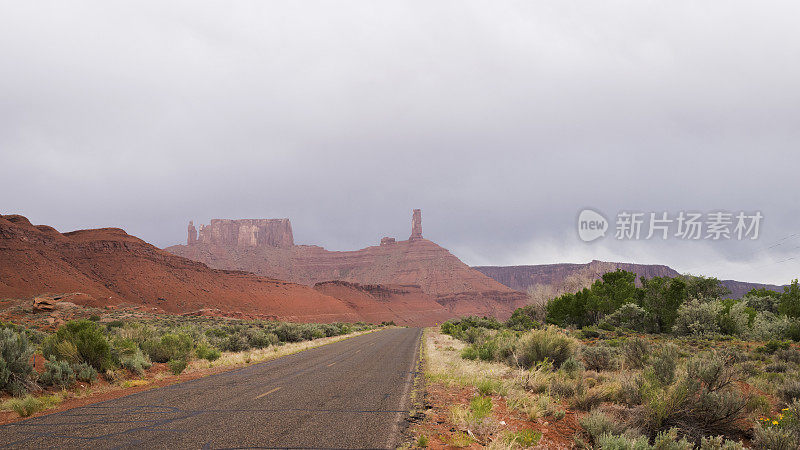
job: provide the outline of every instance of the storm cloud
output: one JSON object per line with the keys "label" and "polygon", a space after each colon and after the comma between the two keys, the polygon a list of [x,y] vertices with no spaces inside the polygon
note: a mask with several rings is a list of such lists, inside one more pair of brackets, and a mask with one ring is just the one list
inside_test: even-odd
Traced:
{"label": "storm cloud", "polygon": [[[275,1],[204,2],[0,2],[0,213],[18,213],[63,231],[116,225],[160,247],[183,242],[188,220],[206,224],[210,218],[290,217],[297,242],[340,250],[375,245],[383,235],[407,238],[412,208],[422,208],[424,234],[471,264],[521,264],[586,261],[596,259],[667,264],[679,270],[750,281],[785,283],[800,273],[800,207],[798,175],[800,132],[800,4],[789,1],[642,2],[634,1],[471,2]],[[576,214],[588,206],[612,218],[620,211],[761,211],[764,216],[758,241],[619,241],[610,236],[588,245],[577,238]]]}

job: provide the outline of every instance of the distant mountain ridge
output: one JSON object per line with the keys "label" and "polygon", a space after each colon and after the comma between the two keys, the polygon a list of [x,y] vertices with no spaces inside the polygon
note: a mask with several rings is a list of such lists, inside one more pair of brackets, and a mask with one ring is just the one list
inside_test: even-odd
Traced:
{"label": "distant mountain ridge", "polygon": [[[531,290],[542,291],[542,295],[559,295],[566,292],[574,292],[590,285],[605,273],[621,269],[638,274],[637,283],[639,278],[670,277],[679,276],[679,272],[665,265],[657,265],[599,261],[594,260],[586,264],[574,263],[566,263],[535,265],[503,266],[475,266],[474,269],[512,289],[524,292]],[[752,289],[757,288],[764,288],[783,292],[782,286],[768,284],[745,282],[733,280],[721,280],[721,284],[731,291],[730,298],[740,298]]]}

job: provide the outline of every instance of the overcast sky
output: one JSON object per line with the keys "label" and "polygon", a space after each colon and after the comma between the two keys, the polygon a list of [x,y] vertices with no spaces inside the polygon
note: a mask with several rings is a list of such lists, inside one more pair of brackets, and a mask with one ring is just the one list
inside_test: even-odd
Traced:
{"label": "overcast sky", "polygon": [[[160,247],[185,242],[187,222],[206,223],[212,218],[290,217],[297,242],[341,250],[375,245],[383,235],[408,238],[412,208],[422,208],[424,235],[471,264],[528,264],[609,260],[667,264],[679,270],[750,281],[784,283],[800,274],[800,82],[800,4],[795,1],[451,1],[389,2],[359,1],[13,2],[1,0],[0,19],[0,214],[18,213],[61,230],[117,226]],[[588,245],[575,232],[578,211],[591,206],[613,221],[618,211],[760,211],[764,216],[757,241],[615,240],[612,233]]]}

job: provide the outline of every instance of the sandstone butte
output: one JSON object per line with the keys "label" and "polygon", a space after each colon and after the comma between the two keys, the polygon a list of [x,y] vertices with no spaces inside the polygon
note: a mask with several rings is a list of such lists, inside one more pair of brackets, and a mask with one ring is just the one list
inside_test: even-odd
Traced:
{"label": "sandstone butte", "polygon": [[[213,219],[209,225],[201,225],[198,230],[189,222],[187,244],[165,248],[170,253],[200,262],[217,269],[244,271],[271,278],[287,280],[310,286],[347,301],[361,297],[362,293],[346,292],[358,285],[406,286],[407,291],[417,287],[412,296],[426,297],[447,310],[451,316],[474,314],[508,318],[515,308],[526,305],[527,296],[504,285],[471,268],[445,249],[422,237],[421,210],[413,210],[410,239],[399,241],[391,237],[382,238],[379,245],[353,251],[330,251],[319,246],[295,244],[289,219],[253,219],[233,220]],[[335,289],[325,282],[331,281],[346,282]]]}
{"label": "sandstone butte", "polygon": [[[117,228],[106,228],[62,233],[46,225],[32,225],[25,217],[17,215],[0,215],[0,299],[68,296],[71,302],[93,307],[133,307],[178,314],[205,314],[312,322],[351,321],[363,320],[375,322],[392,320],[401,325],[432,325],[465,312],[510,314],[516,305],[524,302],[524,296],[507,288],[495,295],[488,291],[470,294],[460,293],[435,297],[427,293],[416,283],[404,283],[411,277],[382,285],[375,283],[362,284],[336,280],[318,283],[314,286],[262,276],[243,271],[221,270],[159,249]],[[281,221],[251,221],[252,230],[273,230],[269,233],[292,233],[289,225],[280,225]],[[288,239],[264,240],[271,248],[286,249],[295,247],[289,234]],[[257,231],[249,233],[251,245],[258,245],[265,236]],[[478,273],[477,279],[491,286],[498,284]],[[430,277],[429,285],[442,284],[434,277]],[[223,233],[214,239],[232,239]],[[464,265],[467,275],[477,273]],[[423,248],[430,244],[420,239]],[[247,239],[248,232],[242,232],[243,239]],[[469,285],[470,281],[462,281],[460,285]]]}

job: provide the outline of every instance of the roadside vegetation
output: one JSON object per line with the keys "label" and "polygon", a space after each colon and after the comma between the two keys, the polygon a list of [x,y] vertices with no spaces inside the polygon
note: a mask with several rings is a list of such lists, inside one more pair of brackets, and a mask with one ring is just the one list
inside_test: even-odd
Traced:
{"label": "roadside vegetation", "polygon": [[0,321],[0,410],[12,410],[25,417],[58,404],[66,397],[86,395],[91,392],[92,385],[99,383],[131,388],[148,384],[148,378],[162,376],[166,372],[177,375],[192,367],[203,368],[254,363],[317,345],[312,341],[371,330],[373,325],[362,323],[305,324],[269,321],[249,321],[209,318],[168,317],[141,321],[105,321],[83,319],[66,322],[52,334]]}
{"label": "roadside vegetation", "polygon": [[[434,409],[450,409],[437,426],[426,419],[417,432],[425,435],[426,442],[455,446],[489,445],[498,448],[524,447],[618,449],[734,449],[739,448],[800,449],[800,335],[800,291],[796,280],[781,293],[755,289],[739,300],[724,299],[728,293],[716,279],[698,277],[656,278],[634,285],[635,274],[619,271],[606,274],[589,288],[556,297],[549,302],[518,309],[508,321],[474,317],[451,320],[427,332],[425,350],[428,397]],[[456,405],[442,404],[442,398],[460,397]],[[521,442],[520,433],[536,437]],[[486,414],[493,406],[501,410]]]}

